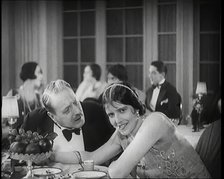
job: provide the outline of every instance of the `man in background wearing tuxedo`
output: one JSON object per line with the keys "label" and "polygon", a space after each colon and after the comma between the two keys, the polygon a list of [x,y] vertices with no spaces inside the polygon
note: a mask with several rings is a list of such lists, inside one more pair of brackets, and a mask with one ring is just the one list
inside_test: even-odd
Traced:
{"label": "man in background wearing tuxedo", "polygon": [[145,103],[147,108],[151,111],[158,111],[163,113],[168,116],[171,120],[177,124],[179,123],[181,114],[181,108],[180,110],[181,101],[181,97],[174,86],[167,82],[165,78],[167,71],[167,69],[165,65],[162,61],[153,61],[150,66],[149,69],[149,76],[152,86],[147,90]]}

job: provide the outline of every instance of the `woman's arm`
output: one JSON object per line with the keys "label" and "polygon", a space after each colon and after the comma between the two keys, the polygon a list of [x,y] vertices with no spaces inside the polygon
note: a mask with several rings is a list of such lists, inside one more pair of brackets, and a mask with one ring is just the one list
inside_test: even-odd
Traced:
{"label": "woman's arm", "polygon": [[53,153],[52,159],[57,162],[64,163],[76,163],[76,164],[80,163],[80,156],[82,161],[87,160],[94,160],[94,163],[97,164],[101,164],[116,156],[122,149],[118,141],[117,134],[116,130],[113,135],[111,137],[106,143],[96,150],[92,152],[83,151],[79,151],[80,155],[75,151],[71,152],[57,152]]}
{"label": "woman's arm", "polygon": [[80,101],[82,101],[83,97],[82,97],[89,85],[90,84],[85,81],[82,81],[79,85],[75,93],[76,94],[76,98]]}
{"label": "woman's arm", "polygon": [[157,141],[167,134],[168,128],[165,117],[159,113],[153,113],[148,116],[147,117],[144,121],[132,142],[129,145],[124,151],[117,161],[113,162],[113,164],[109,166],[108,173],[109,171],[109,176],[112,178],[123,178],[129,175],[132,170],[137,164]]}
{"label": "woman's arm", "polygon": [[51,160],[55,162],[65,163],[72,164],[70,163],[78,164],[79,162],[79,157],[78,159],[75,153],[75,151],[70,151],[72,152],[53,152],[50,158]]}
{"label": "woman's arm", "polygon": [[95,164],[99,165],[104,163],[113,158],[118,154],[120,153],[122,149],[120,145],[113,143],[114,142],[110,140],[107,142],[102,146],[93,152],[89,152],[83,151],[80,152],[82,160],[82,161],[91,159],[92,160],[93,160]]}

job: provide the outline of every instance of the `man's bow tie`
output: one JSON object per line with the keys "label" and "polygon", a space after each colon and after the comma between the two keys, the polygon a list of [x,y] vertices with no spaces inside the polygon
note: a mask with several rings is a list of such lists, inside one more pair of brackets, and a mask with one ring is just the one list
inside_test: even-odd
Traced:
{"label": "man's bow tie", "polygon": [[63,129],[62,132],[64,136],[67,140],[68,141],[70,141],[72,137],[72,135],[73,131],[76,135],[80,135],[80,128],[71,130],[67,129]]}

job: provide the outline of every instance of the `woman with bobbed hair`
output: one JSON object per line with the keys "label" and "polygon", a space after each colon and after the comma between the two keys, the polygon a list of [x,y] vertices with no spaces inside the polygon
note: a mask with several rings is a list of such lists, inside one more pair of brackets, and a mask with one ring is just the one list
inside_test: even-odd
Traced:
{"label": "woman with bobbed hair", "polygon": [[[112,84],[113,83],[125,82],[129,82],[127,69],[126,68],[124,65],[120,64],[117,64],[113,65],[108,68],[107,77],[107,81],[108,85]],[[146,96],[144,92],[139,89],[135,87],[135,90],[139,97],[142,102],[145,103],[145,100]],[[102,101],[102,95],[100,98],[100,101]]]}
{"label": "woman with bobbed hair", "polygon": [[122,151],[123,151],[117,160],[111,163],[108,168],[108,172],[109,178],[126,178],[131,175],[134,178],[210,178],[210,175],[193,146],[182,136],[178,133],[174,124],[167,116],[160,112],[150,112],[145,110],[145,107],[139,99],[137,94],[131,85],[123,82],[124,83],[114,83],[110,85],[105,89],[102,100],[105,110],[109,118],[111,123],[116,129],[114,133],[108,141],[103,146],[92,152],[81,151],[53,153],[52,159],[65,163],[81,163],[82,161],[92,159],[95,164],[101,164],[109,160]]}
{"label": "woman with bobbed hair", "polygon": [[83,80],[78,87],[76,91],[76,95],[78,100],[81,101],[83,101],[88,98],[98,99],[100,95],[103,91],[106,85],[105,83],[100,81],[101,75],[101,67],[97,64],[93,63],[91,64],[86,66],[84,70],[83,76]]}
{"label": "woman with bobbed hair", "polygon": [[[35,61],[31,61],[23,64],[21,68],[20,75],[20,79],[21,79],[23,83],[22,84],[19,88],[11,89],[7,94],[7,96],[17,96],[18,108],[19,112],[19,116],[17,119],[16,123],[12,125],[12,128],[17,129],[17,130],[23,125],[25,117],[27,114],[37,108],[42,106],[41,99],[42,92],[44,87],[42,70],[38,64],[39,63],[33,62]],[[9,135],[9,125],[7,119],[3,118],[2,121],[2,149],[8,149],[10,144],[9,140],[11,140],[12,135]]]}
{"label": "woman with bobbed hair", "polygon": [[22,125],[24,118],[28,112],[30,112],[35,109],[42,106],[41,101],[41,90],[43,87],[43,75],[42,70],[38,64],[37,62],[31,61],[23,64],[21,68],[20,74],[20,78],[23,82],[21,86],[20,87],[16,89],[12,89],[8,92],[7,96],[17,96],[18,100],[19,114],[19,118],[17,119],[17,123],[12,127],[18,128]]}
{"label": "woman with bobbed hair", "polygon": [[116,65],[113,65],[108,68],[107,79],[107,83],[110,84],[117,82],[127,82],[128,78],[127,71],[125,67],[123,65],[119,64],[114,64]]}

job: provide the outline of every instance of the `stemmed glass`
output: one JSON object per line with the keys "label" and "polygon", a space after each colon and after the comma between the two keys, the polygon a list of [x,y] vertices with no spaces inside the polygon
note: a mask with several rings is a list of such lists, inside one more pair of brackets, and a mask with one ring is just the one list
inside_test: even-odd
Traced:
{"label": "stemmed glass", "polygon": [[12,129],[14,124],[17,122],[17,118],[10,118],[9,117],[8,122],[10,126],[10,129]]}
{"label": "stemmed glass", "polygon": [[[9,133],[11,133],[13,129],[13,125],[17,122],[17,118],[11,117],[9,118],[8,119],[9,129]],[[11,164],[10,162],[11,167],[11,171],[10,175],[12,175],[14,173],[15,169],[15,163],[16,161],[10,157],[11,159]],[[12,139],[9,135],[9,143],[11,146],[12,142]]]}
{"label": "stemmed glass", "polygon": [[[12,132],[13,128],[13,125],[17,122],[17,118],[11,118],[13,117],[9,118],[8,119],[9,129],[9,133]],[[10,139],[11,138],[9,138],[10,145],[12,142]]]}
{"label": "stemmed glass", "polygon": [[13,126],[17,121],[17,119],[19,116],[19,112],[17,98],[16,96],[3,96],[2,99],[2,118],[7,118],[9,126],[9,130],[12,130]]}
{"label": "stemmed glass", "polygon": [[[13,127],[13,126],[17,121],[18,116],[19,118],[19,112],[17,98],[16,96],[3,96],[2,99],[2,119],[7,118],[9,126],[9,131],[11,131]],[[11,159],[11,171],[12,169],[11,174],[15,171],[14,170],[13,161]],[[9,141],[11,145],[12,141],[9,136]]]}

